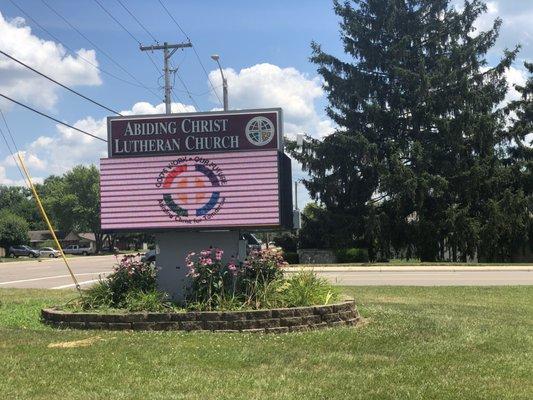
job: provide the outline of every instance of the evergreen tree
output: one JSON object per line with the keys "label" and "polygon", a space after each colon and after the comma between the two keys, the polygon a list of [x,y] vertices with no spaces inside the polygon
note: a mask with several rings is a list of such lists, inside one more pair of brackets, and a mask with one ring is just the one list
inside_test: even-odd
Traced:
{"label": "evergreen tree", "polygon": [[339,129],[322,141],[308,138],[299,150],[292,142],[289,149],[311,177],[303,182],[312,196],[334,215],[343,215],[352,238],[364,238],[372,259],[377,251],[386,252],[392,247],[415,248],[421,260],[430,261],[444,257],[444,249],[450,248],[456,257],[475,256],[480,249],[480,240],[493,220],[485,215],[498,200],[494,198],[508,189],[509,200],[519,209],[520,192],[506,184],[501,152],[506,139],[503,111],[496,106],[504,99],[507,89],[504,73],[514,59],[518,50],[506,51],[496,66],[488,69],[485,57],[497,39],[501,20],[497,19],[487,32],[477,32],[474,27],[475,20],[487,9],[480,0],[466,1],[461,11],[452,7],[447,0],[354,0],[342,3],[334,1],[334,10],[341,19],[341,36],[346,56],[341,58],[328,54],[316,43],[312,43],[313,54],[311,60],[318,65],[329,101],[327,112]]}

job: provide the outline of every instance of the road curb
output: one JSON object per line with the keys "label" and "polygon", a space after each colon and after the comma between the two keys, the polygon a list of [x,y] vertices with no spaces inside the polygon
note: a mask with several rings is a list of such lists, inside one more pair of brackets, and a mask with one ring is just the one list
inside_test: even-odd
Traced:
{"label": "road curb", "polygon": [[507,267],[508,266],[492,267],[455,267],[431,266],[425,267],[348,267],[316,267],[307,266],[303,267],[287,267],[283,269],[287,272],[312,271],[319,272],[472,272],[495,271],[503,271],[501,272],[512,271],[529,272],[533,271],[533,266]]}

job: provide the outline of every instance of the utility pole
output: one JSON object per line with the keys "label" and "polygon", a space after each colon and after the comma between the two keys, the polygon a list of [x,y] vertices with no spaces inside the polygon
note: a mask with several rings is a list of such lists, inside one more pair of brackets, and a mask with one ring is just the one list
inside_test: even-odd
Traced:
{"label": "utility pole", "polygon": [[190,41],[186,43],[170,44],[165,42],[161,45],[144,46],[140,46],[140,51],[146,51],[163,50],[164,60],[164,65],[163,72],[164,70],[165,88],[165,108],[166,114],[171,114],[171,93],[170,76],[169,61],[173,54],[179,49],[190,47],[193,47]]}
{"label": "utility pole", "polygon": [[295,210],[299,210],[298,205],[298,183],[296,180],[294,183],[294,194],[295,206]]}

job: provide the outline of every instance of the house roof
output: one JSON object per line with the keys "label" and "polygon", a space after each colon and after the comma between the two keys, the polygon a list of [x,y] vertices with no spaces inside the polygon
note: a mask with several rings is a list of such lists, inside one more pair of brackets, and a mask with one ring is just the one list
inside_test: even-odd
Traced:
{"label": "house roof", "polygon": [[96,241],[94,233],[88,232],[84,233],[84,232],[79,233],[72,231],[62,240],[69,241],[85,241],[94,242]]}
{"label": "house roof", "polygon": [[[30,242],[40,242],[53,239],[52,236],[48,230],[37,230],[33,231],[29,231],[28,233],[29,239],[30,237]],[[57,235],[58,240],[62,240],[64,235],[64,232],[59,231],[55,231],[56,237]]]}

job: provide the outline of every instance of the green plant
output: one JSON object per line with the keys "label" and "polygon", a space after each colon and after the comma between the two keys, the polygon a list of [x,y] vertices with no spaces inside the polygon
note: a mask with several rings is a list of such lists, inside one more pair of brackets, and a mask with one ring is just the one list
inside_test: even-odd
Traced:
{"label": "green plant", "polygon": [[113,307],[113,294],[110,286],[108,280],[100,278],[98,282],[83,292],[82,298],[78,301],[73,303],[74,307],[79,306],[82,310],[97,309],[105,309]]}
{"label": "green plant", "polygon": [[188,302],[193,303],[202,309],[210,310],[218,307],[227,301],[227,297],[231,298],[235,296],[236,292],[236,276],[238,272],[238,267],[233,259],[227,264],[222,263],[223,250],[210,248],[202,251],[198,254],[193,252],[186,256],[186,263],[189,270],[188,275],[192,280],[192,284],[188,296]]}
{"label": "green plant", "polygon": [[57,245],[56,245],[54,240],[52,239],[47,239],[39,244],[39,248],[41,249],[47,247],[51,247],[57,249]]}
{"label": "green plant", "polygon": [[369,262],[369,257],[367,249],[355,248],[349,248],[337,250],[336,254],[337,258],[337,262],[342,263],[365,263]]}
{"label": "green plant", "polygon": [[29,242],[28,232],[29,226],[25,219],[7,210],[1,210],[0,215],[0,247],[4,247],[7,253],[10,246],[24,244]]}
{"label": "green plant", "polygon": [[125,308],[131,311],[140,311],[161,312],[169,309],[171,306],[167,299],[166,294],[154,289],[148,291],[134,290],[127,293],[124,300]]}
{"label": "green plant", "polygon": [[286,280],[284,285],[281,290],[283,301],[285,307],[295,307],[315,305],[322,305],[331,303],[339,300],[340,294],[339,290],[328,282],[326,279],[318,277],[313,271],[300,271]]}
{"label": "green plant", "polygon": [[211,249],[203,250],[198,254],[192,252],[187,256],[186,261],[189,271],[188,275],[192,280],[191,289],[187,297],[188,306],[204,310],[220,309],[229,307],[235,308],[238,303],[240,308],[262,308],[265,301],[264,292],[272,282],[283,279],[282,266],[286,264],[280,252],[268,250],[254,251],[249,255],[243,263],[238,263],[232,258],[229,263],[222,263],[223,249]]}
{"label": "green plant", "polygon": [[285,252],[284,251],[283,256],[285,260],[288,264],[299,264],[299,257],[298,253],[294,252]]}
{"label": "green plant", "polygon": [[275,245],[282,248],[284,252],[296,252],[298,245],[298,236],[292,233],[284,232],[278,236],[274,237],[273,241]]}
{"label": "green plant", "polygon": [[156,270],[153,265],[140,261],[139,255],[124,255],[114,269],[114,272],[107,277],[107,281],[110,287],[112,294],[112,302],[114,307],[120,308],[124,308],[126,296],[131,292],[150,292],[156,290],[157,286],[156,281]]}
{"label": "green plant", "polygon": [[279,280],[283,280],[283,272],[282,267],[287,264],[280,252],[269,250],[262,250],[260,251],[252,251],[243,263],[242,268],[238,275],[239,279],[239,287],[245,297],[245,303],[248,307],[257,308],[263,308],[265,300],[264,291],[269,289],[270,285]]}
{"label": "green plant", "polygon": [[141,310],[143,302],[149,308],[148,311],[155,311],[156,308],[164,307],[164,295],[157,292],[156,283],[156,272],[154,266],[141,262],[139,255],[124,255],[114,269],[114,272],[104,279],[100,278],[98,283],[83,291],[82,297],[77,301],[69,305],[72,307],[78,307],[85,310],[94,309],[119,308],[120,309]]}

